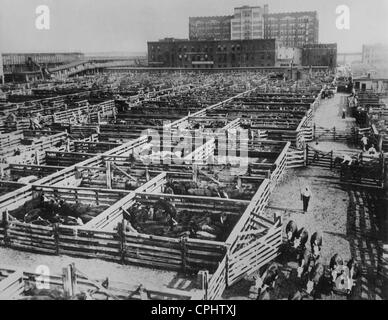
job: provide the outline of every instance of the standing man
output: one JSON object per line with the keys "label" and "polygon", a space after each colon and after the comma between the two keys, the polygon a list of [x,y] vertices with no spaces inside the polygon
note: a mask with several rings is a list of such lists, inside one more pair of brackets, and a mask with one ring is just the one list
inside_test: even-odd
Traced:
{"label": "standing man", "polygon": [[363,150],[365,153],[368,143],[368,139],[364,134],[363,137],[361,139]]}
{"label": "standing man", "polygon": [[303,213],[306,214],[308,209],[309,202],[311,198],[311,192],[308,186],[306,186],[303,191],[302,190],[301,196],[303,203]]}

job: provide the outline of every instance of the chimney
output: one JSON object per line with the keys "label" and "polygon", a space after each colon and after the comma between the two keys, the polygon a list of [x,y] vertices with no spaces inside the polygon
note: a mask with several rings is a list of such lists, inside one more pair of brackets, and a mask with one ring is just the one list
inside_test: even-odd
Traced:
{"label": "chimney", "polygon": [[269,12],[269,8],[268,4],[265,4],[264,7],[263,13],[266,14],[270,13]]}

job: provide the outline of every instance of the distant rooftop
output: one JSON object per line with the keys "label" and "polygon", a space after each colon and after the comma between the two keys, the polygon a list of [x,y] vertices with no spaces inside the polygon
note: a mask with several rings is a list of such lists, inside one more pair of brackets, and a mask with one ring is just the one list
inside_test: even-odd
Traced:
{"label": "distant rooftop", "polygon": [[211,18],[215,19],[226,18],[231,18],[234,16],[232,15],[224,15],[220,16],[203,16],[189,17],[189,21],[191,19],[213,19]]}

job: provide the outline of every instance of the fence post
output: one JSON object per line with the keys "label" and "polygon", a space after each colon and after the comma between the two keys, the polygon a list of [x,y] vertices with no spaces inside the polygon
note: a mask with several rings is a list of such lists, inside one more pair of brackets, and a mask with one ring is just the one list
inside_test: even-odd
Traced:
{"label": "fence post", "polygon": [[119,247],[121,259],[121,264],[124,264],[125,262],[125,222],[124,217],[122,221],[123,222],[119,222],[117,228],[118,235],[120,242],[120,247]]}
{"label": "fence post", "polygon": [[208,288],[209,276],[209,272],[206,270],[200,270],[198,273],[198,281],[199,285],[198,285],[200,290],[204,290],[205,294],[204,295],[204,300],[207,300],[208,298]]}
{"label": "fence post", "polygon": [[198,169],[196,164],[193,164],[193,181],[196,182],[198,181]]}
{"label": "fence post", "polygon": [[71,264],[67,267],[62,269],[63,271],[62,276],[64,293],[66,298],[70,298],[75,296],[77,291],[77,285],[75,267],[74,263],[72,264]]}
{"label": "fence post", "polygon": [[10,244],[8,233],[9,221],[8,209],[6,209],[5,212],[2,213],[2,223],[4,230],[4,246],[9,246]]}
{"label": "fence post", "polygon": [[56,251],[56,255],[59,255],[59,223],[55,223],[53,226],[53,232],[55,244]]}
{"label": "fence post", "polygon": [[228,245],[226,253],[225,268],[225,281],[226,289],[229,285],[229,280],[228,282],[229,274],[229,269],[230,253],[230,248]]}
{"label": "fence post", "polygon": [[182,265],[183,271],[185,271],[187,267],[187,247],[186,245],[187,241],[187,237],[183,236],[182,238],[181,236],[181,243],[182,261]]}
{"label": "fence post", "polygon": [[309,147],[307,144],[306,144],[305,161],[307,167],[309,163],[308,162],[308,155],[309,149],[308,151]]}
{"label": "fence post", "polygon": [[330,169],[334,168],[333,167],[333,151],[331,151],[330,156],[331,154],[330,161]]}
{"label": "fence post", "polygon": [[313,125],[313,140],[315,140],[316,126],[315,122]]}
{"label": "fence post", "polygon": [[110,161],[106,161],[106,176],[107,188],[110,189],[112,188],[111,183],[111,163]]}

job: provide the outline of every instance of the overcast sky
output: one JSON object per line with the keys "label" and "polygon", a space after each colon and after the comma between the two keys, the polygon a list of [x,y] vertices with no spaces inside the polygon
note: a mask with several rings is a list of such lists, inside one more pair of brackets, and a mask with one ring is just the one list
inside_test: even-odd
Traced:
{"label": "overcast sky", "polygon": [[[388,0],[269,0],[265,1],[243,0],[0,0],[0,52],[49,52],[62,51],[107,52],[117,51],[136,52],[146,52],[146,41],[169,37],[188,38],[188,16],[232,15],[234,7],[244,5],[262,5],[268,3],[270,12],[304,11],[317,10],[320,22],[319,37],[320,42],[337,42],[339,51],[344,52],[361,51],[362,44],[388,43]],[[43,3],[50,8],[50,30],[36,30],[35,25],[35,8]],[[350,30],[336,30],[336,7],[343,4],[348,5],[350,9]]]}

